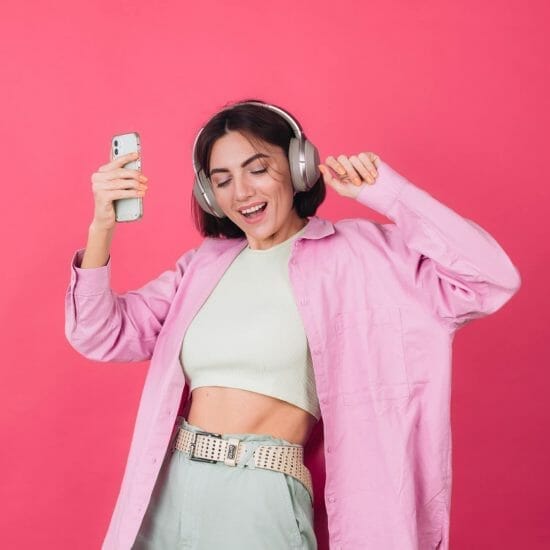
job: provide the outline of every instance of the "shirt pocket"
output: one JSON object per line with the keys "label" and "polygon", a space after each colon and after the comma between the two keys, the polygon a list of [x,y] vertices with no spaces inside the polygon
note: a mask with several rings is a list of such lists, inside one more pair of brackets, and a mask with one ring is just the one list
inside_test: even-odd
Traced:
{"label": "shirt pocket", "polygon": [[339,379],[339,387],[343,403],[349,405],[370,400],[386,404],[383,409],[394,404],[406,402],[410,395],[410,389],[405,360],[401,314],[400,308],[396,306],[373,306],[369,307],[345,311],[336,314],[335,325],[338,345],[337,358],[337,375]]}

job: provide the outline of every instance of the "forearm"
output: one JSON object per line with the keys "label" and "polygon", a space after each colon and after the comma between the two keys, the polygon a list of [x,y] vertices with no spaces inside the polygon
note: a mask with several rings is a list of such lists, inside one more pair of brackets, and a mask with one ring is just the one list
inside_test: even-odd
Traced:
{"label": "forearm", "polygon": [[93,222],[89,227],[87,245],[81,263],[80,268],[94,268],[106,266],[110,253],[110,247],[114,232],[114,227],[110,229],[102,228],[95,226]]}
{"label": "forearm", "polygon": [[149,359],[152,355],[158,335],[170,308],[182,278],[198,248],[187,251],[179,258],[174,269],[167,270],[140,288],[119,294],[110,288],[110,271],[112,259],[107,256],[104,266],[99,265],[94,269],[82,269],[79,265],[83,265],[86,249],[82,248],[75,252],[71,261],[71,280],[65,296],[65,334],[72,346],[84,356],[99,361],[139,361]]}
{"label": "forearm", "polygon": [[384,214],[395,223],[383,225],[385,240],[389,247],[388,254],[400,268],[405,282],[410,281],[429,299],[431,310],[449,327],[455,329],[471,320],[494,312],[504,305],[521,287],[521,277],[517,268],[500,245],[487,231],[471,220],[462,216],[407,179],[385,163],[381,162],[376,183],[361,190],[357,197],[358,201]]}

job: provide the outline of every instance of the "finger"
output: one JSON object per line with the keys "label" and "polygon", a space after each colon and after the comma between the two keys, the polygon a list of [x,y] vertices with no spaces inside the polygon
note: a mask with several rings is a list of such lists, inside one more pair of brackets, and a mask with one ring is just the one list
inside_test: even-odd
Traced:
{"label": "finger", "polygon": [[360,174],[361,178],[369,184],[373,184],[375,180],[375,177],[371,175],[371,174],[362,161],[357,157],[359,156],[352,155],[349,159],[351,163],[359,174]]}
{"label": "finger", "polygon": [[378,156],[372,153],[361,152],[358,155],[359,158],[365,165],[375,179],[377,175],[377,166],[375,165],[375,161],[379,160]]}
{"label": "finger", "polygon": [[107,179],[112,179],[116,177],[121,178],[125,177],[132,178],[144,181],[146,181],[149,179],[139,171],[134,169],[120,168],[110,172],[109,174],[106,174]]}
{"label": "finger", "polygon": [[149,187],[147,185],[138,181],[134,179],[117,179],[111,180],[98,182],[94,186],[94,190],[105,190],[128,189],[146,189]]}
{"label": "finger", "polygon": [[318,166],[323,176],[325,183],[333,187],[340,185],[342,185],[338,178],[335,178],[332,174],[327,166],[323,164],[318,165]]}
{"label": "finger", "polygon": [[357,193],[357,190],[352,190],[351,188],[356,186],[351,186],[348,182],[344,182],[337,176],[333,176],[331,171],[328,166],[321,164],[318,166],[323,176],[324,180],[327,185],[331,187],[340,195],[350,197],[354,196],[354,193]]}
{"label": "finger", "polygon": [[98,171],[102,172],[114,169],[115,168],[120,167],[129,162],[134,161],[139,158],[139,152],[133,152],[117,157],[99,168]]}
{"label": "finger", "polygon": [[145,182],[149,179],[140,172],[136,170],[119,168],[120,169],[114,169],[110,171],[99,173],[102,175],[98,177],[100,181],[107,181],[115,179],[119,179],[123,178],[134,179]]}
{"label": "finger", "polygon": [[119,189],[115,190],[107,190],[106,195],[108,200],[111,201],[123,198],[127,198],[142,197],[145,195],[145,190],[132,189],[130,190]]}
{"label": "finger", "polygon": [[378,172],[377,167],[375,163],[375,159],[378,160],[378,156],[372,153],[362,152],[358,154],[359,159],[363,162],[371,174],[376,177]]}
{"label": "finger", "polygon": [[341,175],[345,175],[346,171],[344,167],[337,161],[335,157],[331,156],[328,156],[325,163],[337,173]]}
{"label": "finger", "polygon": [[343,165],[346,170],[348,176],[354,185],[359,185],[362,181],[360,175],[358,174],[348,158],[344,155],[340,155],[337,159],[339,163]]}

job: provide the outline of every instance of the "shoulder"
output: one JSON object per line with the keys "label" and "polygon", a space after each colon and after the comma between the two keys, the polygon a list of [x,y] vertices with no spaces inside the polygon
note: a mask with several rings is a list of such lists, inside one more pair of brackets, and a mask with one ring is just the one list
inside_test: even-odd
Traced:
{"label": "shoulder", "polygon": [[334,223],[335,235],[339,236],[341,239],[366,243],[374,245],[382,246],[387,243],[395,226],[393,223],[382,223],[366,218],[345,218]]}
{"label": "shoulder", "polygon": [[385,263],[394,261],[401,258],[408,258],[411,253],[400,230],[394,222],[384,223],[365,218],[346,218],[333,223],[334,230],[331,253],[342,254],[351,261],[359,260],[369,263],[380,261]]}

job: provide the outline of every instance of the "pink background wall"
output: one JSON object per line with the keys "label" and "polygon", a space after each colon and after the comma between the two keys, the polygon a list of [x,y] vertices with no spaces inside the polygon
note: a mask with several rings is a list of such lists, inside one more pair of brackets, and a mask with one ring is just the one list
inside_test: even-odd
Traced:
{"label": "pink background wall", "polygon": [[[295,114],[323,156],[374,151],[397,170],[461,214],[476,221],[495,236],[521,271],[524,288],[503,310],[463,328],[455,338],[452,404],[454,463],[451,546],[454,550],[549,548],[548,403],[548,309],[549,167],[548,2],[526,0],[338,2],[255,1],[195,2],[13,2],[3,2],[0,25],[2,198],[0,202],[2,273],[0,313],[2,324],[0,495],[2,548],[95,549],[101,545],[119,487],[147,364],[99,364],[79,356],[65,340],[63,303],[72,252],[85,244],[93,209],[90,174],[108,160],[109,140],[113,133],[138,130],[143,140],[143,171],[150,179],[142,221],[118,226],[113,245],[113,287],[120,291],[137,287],[171,266],[180,254],[201,241],[190,219],[191,147],[197,128],[225,102],[255,96],[282,105]],[[328,197],[317,214],[332,219],[364,216],[387,222],[382,216],[327,189]],[[309,454],[319,496],[324,481],[319,447]],[[321,549],[326,548],[324,508],[315,508]]]}

